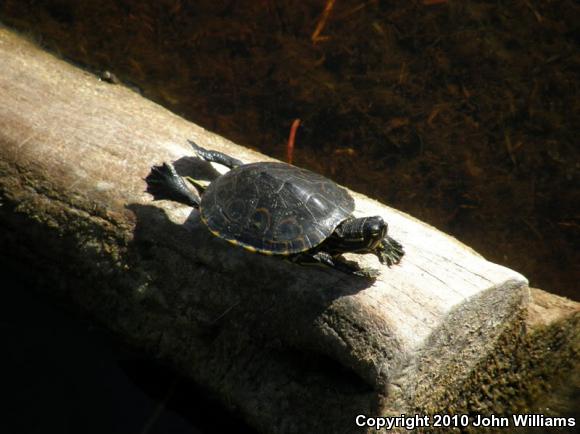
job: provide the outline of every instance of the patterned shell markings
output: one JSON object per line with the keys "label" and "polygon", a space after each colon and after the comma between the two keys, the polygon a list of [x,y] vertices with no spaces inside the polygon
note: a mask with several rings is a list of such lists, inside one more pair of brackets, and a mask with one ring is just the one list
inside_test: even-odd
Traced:
{"label": "patterned shell markings", "polygon": [[347,192],[332,181],[313,172],[283,163],[266,163],[262,162],[244,165],[230,171],[213,181],[202,196],[201,209],[201,218],[215,235],[251,250],[267,254],[286,255],[307,251],[321,243],[328,237],[340,223],[351,215],[354,209],[354,200]]}

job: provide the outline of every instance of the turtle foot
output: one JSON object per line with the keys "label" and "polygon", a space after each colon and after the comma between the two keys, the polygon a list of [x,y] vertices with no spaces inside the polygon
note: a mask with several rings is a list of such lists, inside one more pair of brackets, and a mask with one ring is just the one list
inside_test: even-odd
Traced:
{"label": "turtle foot", "polygon": [[151,194],[155,200],[161,200],[165,199],[174,201],[198,208],[199,204],[199,195],[196,195],[186,184],[183,179],[177,173],[173,165],[164,162],[162,165],[152,167],[150,173],[145,179],[147,186],[147,192]]}
{"label": "turtle foot", "polygon": [[398,264],[401,260],[405,253],[403,247],[400,243],[389,236],[386,236],[382,241],[380,247],[375,252],[380,262],[389,266],[389,267],[393,265]]}

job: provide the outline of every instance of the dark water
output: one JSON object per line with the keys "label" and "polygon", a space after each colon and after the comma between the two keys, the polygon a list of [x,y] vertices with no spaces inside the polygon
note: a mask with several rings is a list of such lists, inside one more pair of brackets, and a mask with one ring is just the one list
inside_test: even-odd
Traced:
{"label": "dark water", "polygon": [[61,308],[26,284],[3,274],[3,297],[0,307],[0,339],[2,343],[1,372],[1,391],[4,403],[0,412],[0,432],[24,434],[41,433],[77,434],[128,433],[151,434],[161,433],[184,434],[198,434],[227,431],[234,432],[252,432],[215,402],[207,399],[204,393],[169,371],[126,351],[111,337],[90,323]]}

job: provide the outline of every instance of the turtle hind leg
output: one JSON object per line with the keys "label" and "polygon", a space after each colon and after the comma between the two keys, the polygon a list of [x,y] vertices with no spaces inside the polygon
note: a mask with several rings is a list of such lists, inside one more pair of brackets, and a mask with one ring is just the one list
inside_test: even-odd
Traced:
{"label": "turtle hind leg", "polygon": [[402,245],[397,241],[391,237],[389,235],[385,236],[376,249],[374,253],[376,254],[379,259],[381,263],[391,266],[400,262],[405,253]]}
{"label": "turtle hind leg", "polygon": [[292,261],[301,265],[311,265],[326,266],[340,271],[344,273],[370,279],[375,279],[378,275],[378,270],[371,268],[361,268],[354,262],[348,261],[336,256],[334,257],[328,253],[323,251],[321,251],[314,253],[306,253],[298,254],[290,258]]}
{"label": "turtle hind leg", "polygon": [[188,141],[193,148],[198,157],[206,161],[211,162],[218,163],[223,165],[231,169],[239,166],[244,164],[243,162],[228,155],[218,151],[208,150],[199,146],[194,142],[188,139]]}
{"label": "turtle hind leg", "polygon": [[164,163],[159,166],[152,166],[150,174],[144,179],[147,183],[147,192],[153,195],[155,200],[168,199],[197,208],[199,208],[200,201],[200,197],[189,188],[181,176],[176,171],[173,165],[168,163]]}

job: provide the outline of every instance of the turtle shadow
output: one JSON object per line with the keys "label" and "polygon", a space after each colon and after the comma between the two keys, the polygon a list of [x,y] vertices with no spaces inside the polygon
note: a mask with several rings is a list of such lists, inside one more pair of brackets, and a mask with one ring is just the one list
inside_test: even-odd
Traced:
{"label": "turtle shadow", "polygon": [[[374,282],[357,276],[352,276],[325,266],[303,266],[286,260],[282,257],[254,253],[233,245],[213,235],[201,221],[198,210],[179,205],[173,207],[179,211],[169,211],[173,215],[178,214],[179,221],[172,220],[164,209],[155,205],[132,204],[128,206],[135,216],[135,229],[129,249],[134,258],[144,262],[151,277],[158,280],[156,284],[168,288],[176,288],[193,293],[207,290],[206,284],[219,286],[227,295],[226,286],[231,285],[237,289],[237,300],[242,293],[247,299],[262,297],[269,299],[274,295],[278,306],[287,298],[289,304],[301,303],[300,299],[319,305],[322,310],[338,298],[355,294],[370,287]],[[266,307],[265,300],[258,304]],[[214,176],[210,171],[206,176]],[[166,202],[160,199],[159,204]]]}
{"label": "turtle shadow", "polygon": [[262,340],[265,346],[292,347],[301,353],[300,346],[316,352],[325,353],[324,344],[317,343],[317,330],[330,306],[341,298],[351,296],[371,286],[373,282],[357,276],[352,276],[324,266],[302,266],[280,258],[249,252],[212,235],[201,221],[197,210],[182,208],[185,219],[181,222],[172,221],[165,210],[155,205],[132,204],[128,206],[136,218],[134,236],[129,246],[130,255],[143,280],[139,285],[148,289],[140,294],[143,302],[150,306],[162,308],[170,317],[187,318],[191,331],[211,340],[233,324],[253,339]]}

